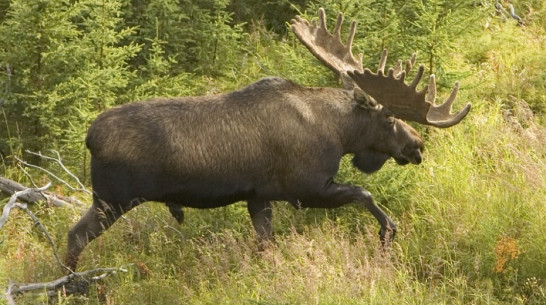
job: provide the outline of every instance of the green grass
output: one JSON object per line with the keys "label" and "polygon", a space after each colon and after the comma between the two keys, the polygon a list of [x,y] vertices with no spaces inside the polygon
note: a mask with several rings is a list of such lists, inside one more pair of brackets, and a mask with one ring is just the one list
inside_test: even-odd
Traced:
{"label": "green grass", "polygon": [[[543,32],[502,24],[485,31],[478,43],[453,56],[452,63],[463,77],[457,107],[471,100],[474,108],[462,124],[449,129],[419,128],[426,141],[425,161],[421,165],[400,167],[391,162],[375,175],[365,176],[350,166],[349,158],[343,159],[338,181],[365,186],[399,225],[398,236],[389,251],[383,253],[379,246],[376,221],[363,208],[352,205],[334,210],[295,210],[282,201],[275,205],[274,218],[276,241],[264,250],[259,252],[245,205],[241,203],[214,210],[186,210],[186,223],[179,227],[163,204],[147,203],[130,212],[102,236],[88,246],[81,257],[79,269],[85,270],[97,267],[127,266],[128,272],[116,274],[92,286],[87,296],[63,296],[50,302],[61,304],[457,304],[546,304],[546,130],[542,125],[546,91],[543,81],[546,65]],[[49,281],[63,275],[43,234],[21,210],[14,210],[7,223],[0,231],[0,286],[7,287],[9,279],[21,283]],[[44,204],[31,207],[47,228],[63,254],[68,230],[81,216],[84,210],[52,208]],[[264,58],[255,57],[241,74],[253,79],[263,75],[266,66],[283,75],[283,67],[276,67]],[[16,168],[4,166],[6,176],[28,183],[24,174]],[[44,297],[27,294],[16,299],[21,304],[34,304],[45,301]],[[286,46],[262,46],[273,60]],[[527,103],[539,115],[534,118],[528,110]],[[321,83],[330,79],[316,75],[314,79]],[[241,75],[235,82],[248,82]],[[228,80],[221,88],[232,88]],[[44,176],[36,179],[38,184],[46,180]],[[90,198],[82,196],[82,200],[89,204]]]}
{"label": "green grass", "polygon": [[[339,180],[368,186],[400,226],[396,241],[388,252],[379,251],[376,221],[362,209],[354,206],[333,210],[295,210],[283,203],[277,203],[275,210],[276,241],[264,251],[258,251],[244,203],[213,210],[187,210],[186,223],[179,227],[162,204],[147,203],[130,212],[103,236],[87,247],[81,259],[80,271],[101,266],[129,265],[127,273],[120,273],[93,286],[88,296],[61,297],[60,303],[153,304],[484,304],[543,304],[546,300],[546,207],[544,128],[537,125],[523,130],[506,123],[499,106],[477,106],[465,123],[449,130],[427,130],[426,160],[422,165],[400,167],[391,162],[376,175],[365,177],[348,166],[348,160],[344,160]],[[7,284],[8,279],[20,282],[49,281],[62,275],[45,238],[22,211],[15,210],[1,232],[0,281]],[[63,250],[67,229],[80,217],[81,211],[38,206],[33,208]],[[34,296],[20,297],[20,302],[38,302]]]}

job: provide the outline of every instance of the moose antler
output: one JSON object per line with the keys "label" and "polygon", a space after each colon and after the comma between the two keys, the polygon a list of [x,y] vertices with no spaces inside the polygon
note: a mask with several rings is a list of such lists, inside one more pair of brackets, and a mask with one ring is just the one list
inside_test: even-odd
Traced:
{"label": "moose antler", "polygon": [[390,68],[386,76],[384,71],[387,54],[387,50],[384,50],[381,57],[377,73],[374,73],[367,68],[363,72],[355,71],[349,71],[348,74],[356,83],[361,89],[371,96],[379,103],[394,113],[397,117],[427,125],[444,128],[450,127],[457,124],[467,115],[471,108],[471,104],[467,104],[463,109],[456,113],[452,114],[451,109],[460,85],[456,82],[454,87],[449,97],[443,104],[435,105],[436,93],[436,84],[434,74],[430,75],[429,84],[419,91],[416,88],[424,73],[424,65],[420,66],[416,76],[409,85],[405,83],[404,79],[415,61],[415,54],[406,63],[406,69],[402,71],[400,61],[395,68]]}
{"label": "moose antler", "polygon": [[293,31],[300,40],[311,52],[316,58],[342,78],[345,89],[352,89],[356,85],[379,103],[390,110],[399,118],[417,122],[422,124],[445,128],[458,124],[470,111],[471,105],[467,104],[463,109],[456,113],[451,114],[451,108],[458,91],[458,84],[457,82],[448,99],[442,105],[435,105],[436,91],[436,84],[434,75],[430,76],[429,85],[417,92],[416,88],[424,72],[424,66],[420,66],[416,76],[409,85],[403,80],[415,63],[416,57],[415,53],[410,60],[406,61],[404,70],[400,60],[394,68],[389,68],[387,76],[384,71],[387,58],[387,50],[383,51],[378,67],[377,74],[362,68],[362,53],[358,57],[358,61],[353,57],[351,49],[356,29],[356,22],[352,21],[349,35],[346,45],[342,43],[340,36],[343,14],[339,13],[333,35],[326,28],[326,19],[324,9],[320,8],[318,12],[319,20],[319,26],[314,22],[310,23],[298,16],[291,21]]}
{"label": "moose antler", "polygon": [[309,49],[311,53],[338,76],[343,80],[344,86],[348,89],[354,88],[354,83],[347,75],[347,71],[363,71],[362,64],[362,53],[358,54],[358,59],[355,59],[351,51],[356,28],[356,21],[352,21],[349,35],[345,45],[341,40],[341,28],[343,21],[343,15],[340,11],[337,20],[333,35],[328,31],[326,25],[326,17],[324,9],[320,8],[318,12],[319,20],[319,26],[314,20],[311,24],[306,20],[298,16],[291,20],[292,30],[302,43]]}

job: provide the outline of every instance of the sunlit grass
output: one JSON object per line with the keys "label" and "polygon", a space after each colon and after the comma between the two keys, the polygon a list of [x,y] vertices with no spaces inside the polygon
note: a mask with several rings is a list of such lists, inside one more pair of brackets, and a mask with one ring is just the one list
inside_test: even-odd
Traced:
{"label": "sunlit grass", "polygon": [[[546,256],[546,230],[543,226],[546,215],[544,205],[546,168],[544,162],[545,152],[530,135],[523,135],[503,118],[501,108],[478,106],[471,119],[457,128],[427,131],[426,161],[422,165],[401,167],[390,163],[375,176],[363,177],[344,163],[339,179],[352,183],[368,186],[399,225],[399,232],[390,250],[386,252],[380,250],[375,221],[364,209],[354,206],[333,210],[296,210],[284,203],[276,203],[275,212],[276,240],[262,252],[258,249],[244,203],[214,210],[186,210],[186,224],[178,225],[163,204],[147,203],[130,212],[83,252],[80,270],[103,266],[127,266],[128,272],[118,274],[93,287],[88,296],[72,296],[62,299],[67,303],[148,304],[421,304],[541,304],[545,300]],[[54,261],[48,243],[23,212],[15,211],[2,233],[2,279],[6,283],[8,278],[21,282],[48,281],[63,274]],[[36,211],[64,250],[68,226],[78,219],[81,211],[36,207]],[[27,295],[23,300],[37,300]]]}
{"label": "sunlit grass", "polygon": [[[127,272],[117,274],[91,286],[90,294],[83,296],[63,296],[52,302],[63,304],[546,304],[546,129],[539,124],[540,118],[531,116],[526,105],[530,104],[535,111],[544,107],[544,84],[540,82],[544,68],[544,42],[525,30],[507,25],[501,25],[479,39],[474,48],[453,57],[453,64],[469,75],[464,80],[456,109],[468,101],[473,101],[473,108],[468,118],[458,126],[448,129],[419,128],[426,141],[425,160],[421,165],[400,167],[391,161],[375,175],[366,176],[350,166],[350,158],[343,159],[337,180],[360,185],[371,191],[377,201],[399,225],[396,240],[388,251],[382,251],[379,245],[376,220],[361,207],[353,205],[333,210],[296,210],[286,203],[276,203],[274,212],[275,240],[265,250],[259,251],[244,202],[214,210],[186,210],[186,222],[179,226],[162,203],[146,203],[133,210],[84,250],[80,263],[80,271],[97,267],[126,266]],[[54,260],[51,248],[43,234],[22,211],[15,209],[0,234],[0,286],[7,287],[8,280],[24,283],[50,281],[64,274]],[[312,71],[293,78],[301,82],[327,83],[333,81],[297,58],[297,52],[284,54],[288,61],[302,65],[289,67],[273,64],[287,49],[280,45],[261,45],[259,40],[254,47],[261,57],[249,58],[241,76],[234,76],[225,83],[218,79],[211,90],[233,88],[265,75],[297,74],[299,69]],[[81,217],[82,209],[62,209],[39,205],[32,207],[64,254],[67,229]],[[17,168],[3,165],[4,175],[24,182],[27,176]],[[16,300],[22,304],[48,301],[43,296],[25,295]],[[80,196],[89,205],[90,198]]]}

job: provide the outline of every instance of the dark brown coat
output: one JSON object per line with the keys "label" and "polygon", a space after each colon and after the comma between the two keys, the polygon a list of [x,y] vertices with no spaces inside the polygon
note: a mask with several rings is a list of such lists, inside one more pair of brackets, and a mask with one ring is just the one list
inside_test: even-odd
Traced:
{"label": "dark brown coat", "polygon": [[69,231],[67,265],[74,270],[79,254],[88,242],[99,235],[124,213],[144,201],[165,202],[178,220],[182,221],[182,207],[207,208],[219,207],[243,200],[247,202],[252,221],[260,239],[265,240],[271,237],[271,201],[288,201],[299,207],[313,207],[334,208],[353,201],[364,204],[380,222],[382,238],[394,233],[395,225],[373,201],[371,195],[360,187],[338,184],[332,181],[338,170],[341,157],[346,154],[354,154],[353,164],[366,173],[377,171],[392,156],[399,164],[420,163],[423,142],[413,128],[392,116],[365,94],[360,96],[358,91],[329,88],[306,88],[280,78],[265,78],[238,91],[214,96],[171,98],[132,103],[108,110],[99,116],[90,127],[86,141],[91,154],[91,171],[94,194],[93,205],[85,216]]}

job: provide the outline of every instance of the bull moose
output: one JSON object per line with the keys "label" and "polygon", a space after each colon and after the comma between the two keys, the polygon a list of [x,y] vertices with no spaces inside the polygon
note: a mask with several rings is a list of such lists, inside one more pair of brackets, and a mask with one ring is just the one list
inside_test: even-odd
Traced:
{"label": "bull moose", "polygon": [[164,98],[126,104],[106,111],[97,117],[89,129],[86,144],[91,154],[91,175],[93,190],[93,204],[84,216],[68,233],[67,266],[75,271],[80,253],[88,243],[100,235],[121,216],[144,201],[164,202],[179,223],[183,220],[183,207],[202,208],[218,207],[245,200],[258,240],[265,241],[272,237],[272,201],[287,201],[297,207],[334,208],[350,203],[363,204],[380,223],[380,237],[382,241],[392,237],[396,231],[396,225],[374,201],[370,193],[361,187],[334,182],[342,155],[353,154],[353,165],[365,173],[377,172],[390,157],[401,165],[422,163],[423,141],[416,131],[401,119],[438,127],[448,127],[458,124],[470,111],[470,103],[455,115],[450,112],[458,90],[457,83],[448,99],[441,105],[435,106],[435,77],[431,75],[429,85],[420,91],[416,89],[425,69],[422,65],[409,85],[404,78],[415,62],[415,55],[403,65],[400,61],[385,74],[386,50],[382,54],[377,72],[362,68],[362,53],[355,59],[351,50],[357,22],[352,22],[347,42],[343,43],[340,37],[343,15],[339,14],[333,34],[327,30],[324,9],[318,9],[319,23],[310,23],[298,16],[290,22],[293,32],[312,54],[341,78],[344,88],[317,88],[303,87],[285,79],[273,77],[263,79],[234,92],[211,96]]}

